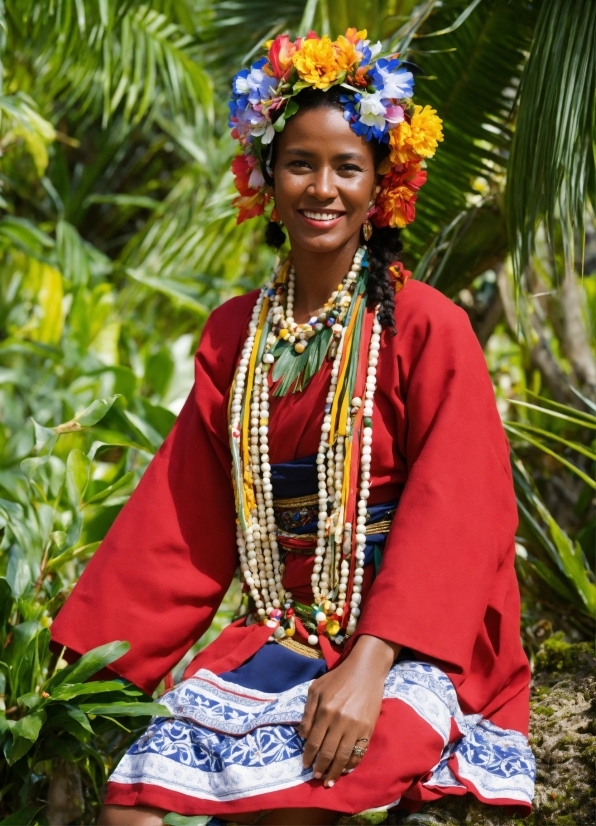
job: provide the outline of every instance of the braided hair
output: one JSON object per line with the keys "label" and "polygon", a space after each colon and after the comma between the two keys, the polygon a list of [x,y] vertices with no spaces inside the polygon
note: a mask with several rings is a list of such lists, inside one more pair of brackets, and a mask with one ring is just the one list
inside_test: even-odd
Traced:
{"label": "braided hair", "polygon": [[[388,268],[398,260],[403,246],[401,242],[399,229],[388,227],[374,227],[372,235],[366,245],[368,249],[369,273],[367,292],[367,304],[370,309],[380,304],[379,321],[383,327],[396,333],[394,313],[395,287]],[[311,88],[305,89],[294,98],[299,105],[299,111],[303,111],[326,107],[339,108],[343,113],[343,105],[340,101],[341,87],[333,87],[325,92]],[[265,234],[266,244],[278,250],[286,241],[286,235],[280,222],[269,221]],[[261,166],[266,183],[273,186],[273,179],[268,169],[272,170],[274,165],[276,141],[275,137],[271,145],[264,147]],[[377,169],[388,154],[388,145],[374,141],[375,163]]]}

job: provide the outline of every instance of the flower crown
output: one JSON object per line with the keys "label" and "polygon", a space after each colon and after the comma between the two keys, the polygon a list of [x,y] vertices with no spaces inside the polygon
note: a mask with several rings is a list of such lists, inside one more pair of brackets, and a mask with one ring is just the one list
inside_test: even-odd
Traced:
{"label": "flower crown", "polygon": [[[332,42],[327,35],[320,37],[312,31],[305,37],[291,40],[288,35],[280,35],[264,44],[268,54],[236,74],[233,80],[229,122],[233,137],[239,141],[243,152],[231,161],[238,195],[232,202],[238,209],[237,223],[262,214],[273,193],[263,175],[261,164],[264,148],[271,143],[276,132],[282,131],[288,118],[297,112],[299,107],[294,98],[301,90],[309,87],[325,91],[339,84],[346,92],[339,97],[344,107],[344,116],[356,134],[389,144],[389,155],[379,171],[383,176],[375,202],[367,217],[378,227],[403,227],[414,220],[417,195],[427,176],[421,165],[423,160],[434,155],[438,142],[443,140],[441,120],[430,106],[423,107],[412,103],[414,76],[395,54],[381,56],[381,42],[372,45],[366,38],[367,31],[351,28]],[[271,176],[270,161],[266,161],[266,171]]]}

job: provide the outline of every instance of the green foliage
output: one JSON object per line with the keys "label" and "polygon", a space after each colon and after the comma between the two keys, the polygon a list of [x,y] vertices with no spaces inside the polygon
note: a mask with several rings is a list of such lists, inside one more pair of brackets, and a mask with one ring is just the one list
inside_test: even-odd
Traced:
{"label": "green foliage", "polygon": [[572,4],[562,0],[549,0],[542,3],[536,26],[536,41],[522,75],[519,92],[519,114],[512,148],[507,193],[507,210],[510,236],[513,240],[514,264],[520,276],[533,251],[536,228],[540,221],[545,221],[552,239],[555,221],[560,221],[565,256],[569,267],[573,265],[574,228],[583,224],[585,206],[589,199],[596,209],[596,172],[594,146],[596,139],[596,122],[594,115],[596,99],[596,6],[589,0],[577,0]]}
{"label": "green foliage", "polygon": [[[560,214],[560,192],[574,209],[585,203],[590,181],[585,150],[593,98],[583,99],[571,79],[585,72],[583,89],[590,87],[585,53],[560,29],[558,65],[551,67],[545,57],[556,34],[552,16],[560,1],[460,0],[388,0],[291,0],[282,6],[265,0],[152,0],[148,2],[0,0],[0,546],[0,740],[6,761],[0,770],[0,815],[5,823],[92,822],[109,771],[159,706],[128,683],[114,679],[86,680],[125,652],[125,642],[90,652],[74,667],[48,648],[51,622],[170,429],[192,384],[193,356],[206,315],[224,300],[261,283],[274,258],[262,242],[263,223],[236,224],[229,162],[235,148],[227,133],[225,104],[231,75],[253,55],[261,41],[286,29],[337,33],[349,25],[365,28],[422,67],[417,89],[421,102],[434,104],[445,121],[445,141],[429,168],[429,182],[420,195],[418,219],[406,235],[406,246],[419,274],[452,297],[506,257],[509,249],[503,207],[507,169],[515,167],[514,204],[529,204],[512,217],[529,247],[537,218]],[[518,560],[522,590],[532,616],[559,616],[566,632],[589,637],[595,598],[592,574],[594,415],[561,404],[530,363],[535,333],[530,320],[519,331],[496,329],[503,359],[525,377],[504,395],[517,403],[507,412],[522,520]],[[530,90],[540,87],[540,71],[559,102],[567,82],[573,130],[566,134],[553,102],[539,128],[536,156],[570,164],[545,195],[521,164],[537,126]],[[548,306],[553,359],[564,376],[573,376],[558,330],[559,313]],[[213,639],[231,618],[240,589],[237,582],[208,632],[185,658]],[[552,482],[573,486],[578,501],[572,513],[553,507]],[[495,297],[495,285],[483,276],[477,292]],[[509,160],[516,121],[520,132]],[[576,25],[569,5],[566,26]],[[192,821],[170,814],[172,824]],[[501,365],[492,370],[499,388]],[[577,381],[590,399],[592,387]],[[521,281],[527,293],[540,289]]]}

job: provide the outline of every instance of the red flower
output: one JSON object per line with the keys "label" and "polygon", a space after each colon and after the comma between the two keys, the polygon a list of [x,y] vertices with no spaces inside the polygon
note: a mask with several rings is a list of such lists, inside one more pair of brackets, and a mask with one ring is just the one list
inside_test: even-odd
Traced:
{"label": "red flower", "polygon": [[269,60],[271,64],[275,78],[280,79],[287,80],[292,68],[292,57],[300,45],[300,39],[293,44],[287,34],[279,35],[273,40],[269,49]]}
{"label": "red flower", "polygon": [[292,57],[296,51],[300,49],[303,39],[320,39],[316,33],[312,30],[307,33],[306,38],[297,38],[293,43],[287,34],[279,35],[272,41],[270,42],[268,55],[274,77],[281,80],[287,81],[291,72],[293,66]]}
{"label": "red flower", "polygon": [[419,163],[411,163],[391,168],[381,181],[381,189],[375,201],[375,211],[371,219],[374,224],[379,227],[404,227],[415,219],[415,205],[419,188],[426,182],[427,176],[426,172],[422,170]]}
{"label": "red flower", "polygon": [[231,203],[238,208],[237,225],[248,219],[263,214],[266,205],[270,199],[270,195],[266,192],[265,183],[259,167],[259,162],[254,156],[241,154],[232,159],[231,169],[235,177],[234,184],[240,194]]}

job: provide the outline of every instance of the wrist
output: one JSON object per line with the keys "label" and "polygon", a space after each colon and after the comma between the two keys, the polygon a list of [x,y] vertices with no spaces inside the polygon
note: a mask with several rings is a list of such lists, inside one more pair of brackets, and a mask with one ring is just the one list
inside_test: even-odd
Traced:
{"label": "wrist", "polygon": [[353,647],[348,656],[348,660],[352,660],[354,664],[361,664],[367,668],[368,673],[378,673],[383,679],[387,676],[397,657],[401,649],[400,645],[369,635],[364,634],[359,636],[355,642]]}

